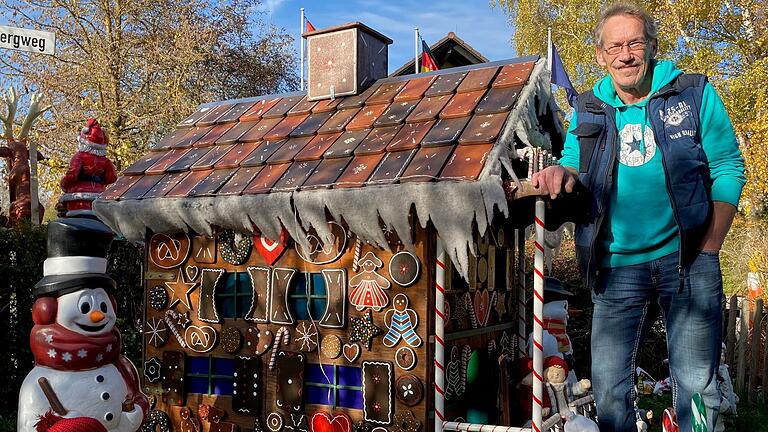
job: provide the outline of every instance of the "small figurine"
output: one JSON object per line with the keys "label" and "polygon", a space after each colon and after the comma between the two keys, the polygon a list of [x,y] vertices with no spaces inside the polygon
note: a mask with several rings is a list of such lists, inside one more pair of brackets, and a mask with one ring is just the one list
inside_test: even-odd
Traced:
{"label": "small figurine", "polygon": [[48,256],[43,265],[43,278],[35,285],[34,293],[37,298],[33,306],[32,315],[35,324],[29,340],[36,364],[24,380],[19,395],[18,430],[45,432],[49,427],[55,430],[67,430],[52,427],[63,418],[78,418],[82,424],[91,424],[95,419],[102,427],[75,430],[105,430],[109,432],[134,432],[139,429],[147,414],[149,406],[147,397],[142,393],[136,368],[121,352],[121,337],[116,325],[115,301],[112,294],[116,289],[115,281],[106,274],[107,264],[106,255],[114,234],[101,222],[83,218],[53,220],[48,226]]}
{"label": "small figurine", "polygon": [[574,384],[570,385],[567,382],[568,371],[569,372],[567,363],[562,358],[555,356],[550,356],[545,359],[544,366],[545,387],[547,392],[548,400],[548,405],[545,397],[545,406],[541,413],[546,417],[557,411],[562,416],[566,416],[570,413],[569,404],[578,397],[585,395],[591,387],[591,382],[587,379],[583,379]]}
{"label": "small figurine", "polygon": [[390,288],[390,282],[384,277],[375,272],[377,269],[383,266],[383,262],[371,252],[367,252],[360,260],[359,263],[362,273],[357,274],[349,279],[349,285],[352,289],[349,295],[350,303],[355,306],[359,312],[369,307],[377,312],[382,310],[389,303],[389,298],[384,290]]}
{"label": "small figurine", "polygon": [[89,216],[93,215],[91,208],[92,203],[106,188],[110,184],[114,183],[117,179],[116,171],[111,161],[106,157],[107,153],[108,138],[98,121],[93,118],[89,118],[86,125],[81,131],[78,137],[78,150],[71,158],[67,172],[60,182],[61,187],[65,193],[60,199],[59,203],[66,211],[66,217]]}

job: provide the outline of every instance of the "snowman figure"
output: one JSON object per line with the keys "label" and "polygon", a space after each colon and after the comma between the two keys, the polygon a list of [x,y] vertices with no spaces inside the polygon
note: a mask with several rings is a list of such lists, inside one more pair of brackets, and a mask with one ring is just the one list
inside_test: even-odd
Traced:
{"label": "snowman figure", "polygon": [[48,226],[48,257],[44,263],[44,277],[35,286],[34,293],[37,298],[33,306],[33,327],[30,340],[35,366],[25,379],[19,393],[18,432],[41,432],[62,430],[65,424],[79,425],[75,430],[89,431],[134,432],[139,429],[148,411],[148,399],[140,390],[138,374],[133,364],[121,354],[121,337],[116,325],[115,301],[111,294],[116,290],[115,281],[105,274],[107,265],[106,255],[114,233],[98,221],[84,218],[69,218],[50,222]]}

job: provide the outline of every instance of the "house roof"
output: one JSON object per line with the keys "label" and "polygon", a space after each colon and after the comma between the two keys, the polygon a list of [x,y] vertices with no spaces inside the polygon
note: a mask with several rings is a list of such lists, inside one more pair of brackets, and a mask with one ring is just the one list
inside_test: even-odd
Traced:
{"label": "house roof", "polygon": [[[489,62],[489,60],[465,41],[459,37],[453,32],[449,32],[446,36],[429,46],[431,51],[439,68],[444,69]],[[414,60],[410,60],[391,74],[389,76],[402,76],[412,74],[414,70]]]}
{"label": "house roof", "polygon": [[379,220],[397,232],[408,246],[408,212],[413,203],[423,226],[431,220],[442,237],[448,239],[454,249],[465,249],[451,254],[459,269],[466,268],[466,243],[471,241],[473,220],[483,233],[493,214],[494,206],[506,214],[507,206],[501,186],[501,164],[511,171],[509,159],[515,139],[527,144],[546,145],[546,135],[536,118],[550,99],[544,63],[535,56],[428,73],[381,79],[359,95],[310,103],[301,92],[204,104],[157,143],[141,158],[123,171],[119,180],[108,188],[94,204],[95,213],[114,230],[133,241],[143,241],[147,228],[155,232],[189,231],[210,234],[218,227],[260,232],[275,239],[283,226],[300,243],[311,226],[325,236],[327,215],[346,222],[353,233],[380,246],[386,246]]}

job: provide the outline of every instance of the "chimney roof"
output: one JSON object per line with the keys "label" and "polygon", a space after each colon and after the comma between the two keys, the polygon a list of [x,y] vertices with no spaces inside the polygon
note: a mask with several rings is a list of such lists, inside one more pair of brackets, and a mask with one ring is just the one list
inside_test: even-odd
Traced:
{"label": "chimney roof", "polygon": [[342,30],[357,28],[361,29],[387,44],[392,44],[393,40],[389,38],[377,31],[360,22],[349,22],[341,25],[319,29],[311,32],[306,32],[301,35],[304,38]]}

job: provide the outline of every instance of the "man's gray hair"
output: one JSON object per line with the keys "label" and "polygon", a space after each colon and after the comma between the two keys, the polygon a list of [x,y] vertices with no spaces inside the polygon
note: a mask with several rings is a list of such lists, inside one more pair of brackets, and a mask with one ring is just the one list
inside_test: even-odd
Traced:
{"label": "man's gray hair", "polygon": [[594,32],[595,42],[598,46],[602,46],[602,33],[605,22],[614,16],[625,15],[636,17],[642,21],[644,26],[644,36],[648,43],[656,42],[658,34],[658,26],[656,22],[646,10],[635,4],[627,2],[620,2],[610,5],[602,14]]}

